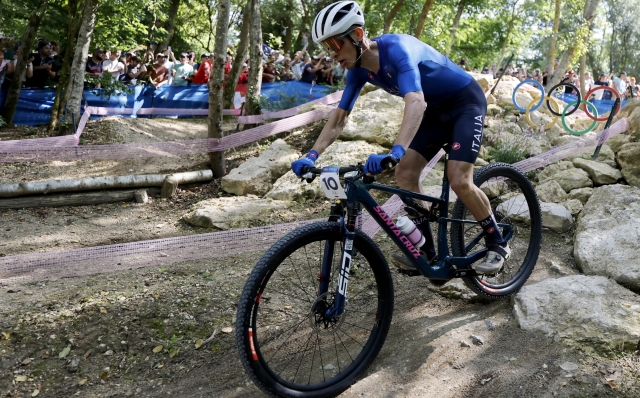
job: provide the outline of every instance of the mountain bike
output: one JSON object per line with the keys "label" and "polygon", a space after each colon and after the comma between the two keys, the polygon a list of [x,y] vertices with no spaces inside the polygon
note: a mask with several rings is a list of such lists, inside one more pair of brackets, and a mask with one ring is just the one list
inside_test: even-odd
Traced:
{"label": "mountain bike", "polygon": [[[356,226],[363,207],[401,251],[412,260],[418,273],[438,285],[458,277],[479,294],[494,299],[506,298],[516,293],[528,279],[538,258],[542,227],[540,206],[533,186],[524,174],[509,164],[495,163],[483,167],[474,174],[474,183],[486,193],[503,236],[510,244],[511,252],[502,269],[493,275],[477,275],[471,265],[485,256],[484,232],[461,200],[457,200],[449,217],[449,185],[446,158],[441,195],[437,198],[377,183],[374,178],[364,175],[363,166],[308,168],[305,172],[309,181],[318,176],[327,198],[334,199],[328,220],[301,227],[284,236],[263,255],[248,278],[239,302],[236,321],[236,341],[243,366],[255,384],[269,395],[289,397],[332,397],[345,390],[363,374],[380,351],[390,327],[394,304],[394,290],[391,272],[386,259],[377,244]],[[404,203],[407,213],[424,217],[437,226],[437,258],[429,263],[399,230],[394,222],[370,194],[374,190],[397,194]],[[432,202],[431,209],[417,201]]]}

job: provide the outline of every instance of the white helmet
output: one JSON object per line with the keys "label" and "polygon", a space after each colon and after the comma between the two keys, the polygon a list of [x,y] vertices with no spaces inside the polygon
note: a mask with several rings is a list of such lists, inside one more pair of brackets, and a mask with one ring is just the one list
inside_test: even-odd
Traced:
{"label": "white helmet", "polygon": [[358,4],[354,1],[338,1],[326,7],[319,12],[314,21],[312,31],[312,38],[314,42],[318,43],[330,37],[346,32],[351,26],[356,25],[363,26],[365,21],[363,14]]}

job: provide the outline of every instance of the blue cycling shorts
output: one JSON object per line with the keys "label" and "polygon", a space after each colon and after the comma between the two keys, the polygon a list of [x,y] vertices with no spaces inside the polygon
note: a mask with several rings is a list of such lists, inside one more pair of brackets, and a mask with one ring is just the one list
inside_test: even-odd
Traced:
{"label": "blue cycling shorts", "polygon": [[428,105],[419,128],[409,147],[422,155],[425,159],[430,160],[443,147],[449,154],[449,159],[466,162],[474,164],[478,156],[482,141],[483,128],[487,105],[483,90],[476,81],[472,80],[469,84],[450,97],[434,106]]}

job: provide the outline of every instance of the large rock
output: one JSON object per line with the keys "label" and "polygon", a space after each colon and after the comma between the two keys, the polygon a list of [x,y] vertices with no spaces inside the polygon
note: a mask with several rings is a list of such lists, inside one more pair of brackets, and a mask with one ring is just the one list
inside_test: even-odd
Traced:
{"label": "large rock", "polygon": [[[557,181],[560,186],[566,191],[564,192],[569,192],[574,189],[582,188],[587,187],[592,187],[593,183],[589,177],[589,175],[584,170],[575,168],[570,168],[563,171],[559,171],[548,178]],[[545,182],[548,180],[546,179],[540,181]]]}
{"label": "large rock", "polygon": [[488,104],[487,109],[487,115],[492,116],[496,116],[502,113],[503,111],[503,109],[499,106],[495,104]]}
{"label": "large rock", "polygon": [[[519,90],[516,94],[516,99],[517,103],[521,108],[526,109],[527,105],[534,99],[528,92],[523,92]],[[499,99],[498,100],[497,104],[502,107],[508,106],[512,109],[515,108],[512,95],[508,96],[504,96]]]}
{"label": "large rock", "polygon": [[595,161],[583,159],[584,158],[577,158],[573,160],[574,166],[583,170],[586,171],[593,182],[598,185],[615,184],[622,176],[620,170],[613,168],[607,164]]}
{"label": "large rock", "polygon": [[575,217],[576,216],[581,212],[583,208],[583,204],[580,200],[576,199],[569,199],[562,203],[562,204],[570,213],[571,215]]}
{"label": "large rock", "polygon": [[640,159],[640,142],[632,142],[621,146],[617,154],[617,159],[620,166],[622,175],[628,184],[633,186],[640,187],[640,162],[637,160]]}
{"label": "large rock", "polygon": [[630,100],[622,110],[620,113],[621,116],[627,117],[630,127],[629,133],[631,137],[631,141],[640,141],[640,99],[636,98],[637,99]]}
{"label": "large rock", "polygon": [[224,230],[240,228],[249,226],[251,221],[261,218],[266,214],[278,209],[283,209],[292,204],[290,202],[262,199],[254,197],[227,197],[204,200],[193,205],[193,211],[187,214],[182,217],[184,221],[192,225],[202,227],[216,228]]}
{"label": "large rock", "polygon": [[564,205],[553,203],[547,203],[541,202],[540,205],[542,217],[542,222],[543,226],[560,233],[568,231],[573,223],[573,218],[571,213]]}
{"label": "large rock", "polygon": [[541,183],[547,180],[552,179],[553,175],[561,171],[564,171],[569,169],[574,168],[572,162],[566,161],[560,161],[555,163],[548,165],[538,173],[537,177],[539,182]]}
{"label": "large rock", "polygon": [[640,337],[640,298],[607,278],[598,276],[572,275],[555,279],[546,279],[538,283],[523,286],[514,299],[514,315],[522,329],[543,332],[559,341],[586,343],[602,348],[613,348],[625,344],[626,348],[635,349]]}
{"label": "large rock", "polygon": [[605,142],[608,144],[603,145],[603,149],[606,146],[610,147],[611,149],[614,153],[618,153],[618,152],[622,146],[630,142],[631,142],[631,137],[629,135],[625,134],[619,134],[615,136],[610,138]]}
{"label": "large rock", "polygon": [[640,293],[640,245],[640,188],[616,184],[596,188],[578,218],[576,231],[574,239],[574,255],[577,265],[584,274],[608,276]]}
{"label": "large rock", "polygon": [[485,92],[491,88],[493,86],[494,82],[493,76],[489,74],[469,73],[479,84],[483,90]]}
{"label": "large rock", "polygon": [[[320,167],[333,165],[338,166],[343,166],[354,165],[360,162],[364,163],[370,154],[375,153],[385,153],[389,150],[379,145],[369,143],[362,141],[349,141],[343,142],[339,141],[334,143],[320,156],[316,165]],[[324,195],[320,187],[318,178],[310,184],[303,182],[290,171],[275,182],[272,189],[266,194],[266,198],[281,200],[293,200],[298,201],[313,200]],[[380,90],[367,94],[370,95],[382,90]]]}
{"label": "large rock", "polygon": [[575,189],[569,192],[569,199],[576,199],[580,201],[583,205],[586,203],[593,193],[594,189],[592,188],[578,188],[580,189]]}
{"label": "large rock", "polygon": [[403,99],[392,95],[383,90],[376,90],[358,98],[350,115],[349,120],[340,137],[345,140],[364,140],[373,143],[379,144],[387,147],[391,147],[395,141],[402,122],[404,111],[404,103]]}
{"label": "large rock", "polygon": [[257,157],[250,158],[221,179],[221,188],[225,191],[240,196],[251,194],[259,195],[261,196],[268,192],[271,187],[273,182],[286,173],[290,168],[291,163],[300,157],[296,151],[292,148],[282,139],[277,139],[268,149],[264,151]]}
{"label": "large rock", "polygon": [[558,203],[563,202],[568,199],[568,195],[560,185],[554,180],[550,180],[538,185],[535,189],[541,202],[554,203]]}
{"label": "large rock", "polygon": [[[601,162],[608,165],[613,168],[617,168],[617,164],[615,160],[615,153],[609,145],[603,145],[601,148],[596,161]],[[576,159],[580,159],[591,160],[594,152],[593,150],[588,150],[576,156],[568,158],[566,159],[572,161]]]}

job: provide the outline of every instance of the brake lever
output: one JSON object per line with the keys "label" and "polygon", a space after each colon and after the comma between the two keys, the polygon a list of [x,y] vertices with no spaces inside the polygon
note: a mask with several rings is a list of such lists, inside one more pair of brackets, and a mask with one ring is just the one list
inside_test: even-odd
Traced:
{"label": "brake lever", "polygon": [[301,176],[301,180],[302,179],[306,180],[307,183],[312,183],[314,180],[316,176],[314,173],[308,172]]}

